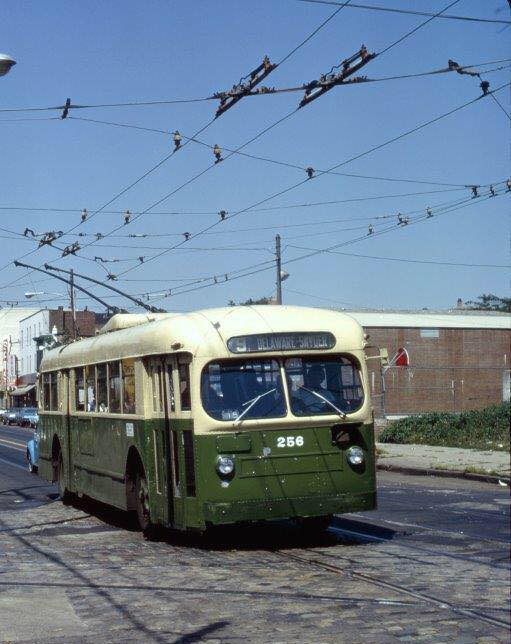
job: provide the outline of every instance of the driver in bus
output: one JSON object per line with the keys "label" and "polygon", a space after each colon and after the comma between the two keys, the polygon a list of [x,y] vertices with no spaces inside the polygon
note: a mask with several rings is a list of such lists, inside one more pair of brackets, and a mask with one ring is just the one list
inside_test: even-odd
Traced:
{"label": "driver in bus", "polygon": [[304,375],[304,382],[303,386],[299,386],[297,391],[294,396],[304,407],[307,412],[314,413],[324,412],[329,407],[327,403],[321,400],[314,392],[331,402],[335,404],[335,395],[322,385],[325,380],[325,373],[321,364],[311,365]]}

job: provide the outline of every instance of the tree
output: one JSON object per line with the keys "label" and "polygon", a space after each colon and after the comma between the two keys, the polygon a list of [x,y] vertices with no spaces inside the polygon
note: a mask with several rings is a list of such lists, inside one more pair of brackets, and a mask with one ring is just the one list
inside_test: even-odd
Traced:
{"label": "tree", "polygon": [[476,301],[469,301],[465,302],[466,308],[470,310],[481,310],[492,311],[511,312],[511,298],[504,298],[490,293],[485,295],[484,293],[478,297]]}
{"label": "tree", "polygon": [[230,300],[228,303],[229,306],[241,306],[264,305],[268,305],[273,303],[272,298],[268,297],[262,297],[255,300],[251,298],[245,301],[237,303],[233,300]]}

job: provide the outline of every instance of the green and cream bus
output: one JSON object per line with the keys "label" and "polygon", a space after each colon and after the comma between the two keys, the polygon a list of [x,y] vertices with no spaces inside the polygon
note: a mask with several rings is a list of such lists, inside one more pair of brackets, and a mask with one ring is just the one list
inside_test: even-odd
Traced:
{"label": "green and cream bus", "polygon": [[209,525],[287,518],[298,519],[307,525],[324,526],[332,514],[374,509],[376,502],[373,420],[364,349],[367,345],[362,327],[350,316],[334,311],[289,306],[256,306],[212,309],[183,314],[123,314],[114,316],[96,336],[46,351],[40,367],[39,392],[39,474],[48,481],[57,481],[63,502],[84,495],[124,510],[136,512],[141,529],[149,534],[157,525],[179,529],[205,530]]}

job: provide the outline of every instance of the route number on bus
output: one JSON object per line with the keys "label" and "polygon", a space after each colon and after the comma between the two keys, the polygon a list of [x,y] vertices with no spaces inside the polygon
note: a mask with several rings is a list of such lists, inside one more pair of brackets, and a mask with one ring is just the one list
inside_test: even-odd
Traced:
{"label": "route number on bus", "polygon": [[304,440],[303,436],[289,436],[285,437],[281,436],[277,438],[277,448],[292,447],[302,447],[304,444]]}

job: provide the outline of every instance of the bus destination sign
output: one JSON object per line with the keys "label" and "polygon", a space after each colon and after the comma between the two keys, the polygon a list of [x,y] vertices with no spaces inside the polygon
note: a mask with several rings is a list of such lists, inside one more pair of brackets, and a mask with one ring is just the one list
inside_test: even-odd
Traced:
{"label": "bus destination sign", "polygon": [[233,353],[249,353],[279,351],[312,350],[324,350],[334,348],[336,340],[333,334],[328,332],[291,332],[289,333],[267,333],[233,337],[228,340],[227,345],[228,349]]}

